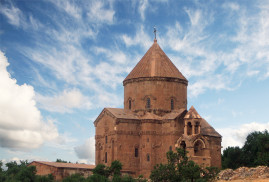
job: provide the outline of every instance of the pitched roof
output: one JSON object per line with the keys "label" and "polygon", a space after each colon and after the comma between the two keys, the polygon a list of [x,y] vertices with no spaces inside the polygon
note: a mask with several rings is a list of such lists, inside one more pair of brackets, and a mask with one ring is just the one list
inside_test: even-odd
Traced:
{"label": "pitched roof", "polygon": [[119,119],[139,119],[139,117],[134,113],[132,111],[119,108],[105,108],[105,110],[107,110],[114,116]]}
{"label": "pitched roof", "polygon": [[72,163],[68,163],[54,162],[38,161],[34,161],[29,164],[29,165],[35,162],[38,163],[46,165],[55,167],[60,168],[72,168],[87,169],[94,169],[95,167],[95,165],[80,164]]}
{"label": "pitched roof", "polygon": [[178,78],[187,81],[187,80],[172,62],[163,51],[158,44],[156,39],[155,39],[153,44],[143,57],[137,64],[125,79],[124,81],[136,78],[155,77],[161,77]]}
{"label": "pitched roof", "polygon": [[172,112],[168,113],[163,116],[159,116],[155,114],[148,112],[147,111],[144,115],[140,115],[129,110],[118,108],[104,108],[103,110],[94,122],[95,125],[102,117],[103,115],[103,113],[107,112],[111,114],[115,119],[140,120],[161,120],[165,119],[170,120],[174,119],[179,116],[183,114],[186,110],[185,109],[173,110]]}
{"label": "pitched roof", "polygon": [[193,106],[191,106],[191,107],[187,113],[184,118],[187,119],[196,119],[194,118],[198,119],[201,118],[201,117]]}
{"label": "pitched roof", "polygon": [[207,122],[207,121],[203,119],[202,120],[200,123],[201,123],[201,134],[209,136],[219,137],[223,137]]}
{"label": "pitched roof", "polygon": [[191,106],[191,107],[185,116],[184,119],[201,119],[201,123],[200,121],[201,127],[201,134],[209,136],[221,137],[221,136],[207,121],[201,117],[193,106]]}

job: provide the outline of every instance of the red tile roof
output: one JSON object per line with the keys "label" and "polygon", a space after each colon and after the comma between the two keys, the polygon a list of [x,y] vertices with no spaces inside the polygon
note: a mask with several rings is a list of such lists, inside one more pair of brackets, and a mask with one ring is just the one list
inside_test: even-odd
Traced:
{"label": "red tile roof", "polygon": [[191,106],[191,107],[187,113],[184,118],[187,119],[196,119],[194,118],[198,119],[201,118],[201,117],[193,106]]}
{"label": "red tile roof", "polygon": [[38,163],[46,165],[55,167],[60,168],[72,168],[87,169],[94,169],[95,167],[95,165],[80,164],[74,163],[68,163],[54,162],[38,161],[34,161],[29,164],[29,165],[35,162]]}

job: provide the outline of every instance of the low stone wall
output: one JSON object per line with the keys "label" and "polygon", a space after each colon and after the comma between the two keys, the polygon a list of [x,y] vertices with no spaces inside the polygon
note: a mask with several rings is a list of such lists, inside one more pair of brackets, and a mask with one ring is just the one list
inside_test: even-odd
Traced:
{"label": "low stone wall", "polygon": [[252,179],[264,179],[268,178],[268,182],[269,180],[269,167],[263,166],[257,166],[259,167],[251,168],[245,167],[241,167],[235,170],[229,169],[223,170],[219,173],[218,178],[220,180],[224,180],[228,181],[235,180]]}

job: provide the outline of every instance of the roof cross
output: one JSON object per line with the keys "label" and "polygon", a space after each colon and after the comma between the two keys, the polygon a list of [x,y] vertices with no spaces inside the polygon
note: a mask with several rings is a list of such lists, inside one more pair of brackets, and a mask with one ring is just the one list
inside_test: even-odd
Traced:
{"label": "roof cross", "polygon": [[154,26],[154,30],[155,38],[156,41],[156,35],[157,29],[156,31],[156,26]]}

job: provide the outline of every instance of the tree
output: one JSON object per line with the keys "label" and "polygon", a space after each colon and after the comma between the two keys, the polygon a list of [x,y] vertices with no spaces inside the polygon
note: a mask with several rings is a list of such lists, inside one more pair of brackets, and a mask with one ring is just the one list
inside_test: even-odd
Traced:
{"label": "tree", "polygon": [[217,168],[208,168],[204,169],[202,168],[194,162],[188,159],[186,151],[182,149],[178,148],[176,153],[172,151],[167,152],[167,156],[168,162],[167,164],[160,164],[155,166],[150,176],[150,179],[154,182],[171,182],[190,181],[192,182],[197,181],[209,181],[215,178],[219,171]]}
{"label": "tree", "polygon": [[[65,163],[67,163],[67,161],[60,159],[56,159],[56,162]],[[69,161],[69,163],[70,163],[70,162]]]}
{"label": "tree", "polygon": [[116,160],[112,162],[110,168],[109,167],[110,173],[111,174],[113,174],[113,176],[120,176],[121,175],[122,165],[120,162],[121,161]]}
{"label": "tree", "polygon": [[222,159],[222,166],[225,170],[225,168],[230,168],[235,169],[242,166],[253,167],[257,167],[255,166],[262,165],[269,166],[269,134],[267,130],[263,132],[256,131],[249,134],[248,135],[245,142],[243,147],[242,148],[236,147],[230,147],[226,148],[223,152]]}
{"label": "tree", "polygon": [[93,174],[103,176],[107,178],[109,177],[110,173],[109,167],[107,167],[103,164],[98,164],[93,170]]}
{"label": "tree", "polygon": [[245,166],[256,167],[254,166],[263,165],[269,166],[269,134],[267,130],[263,131],[265,132],[258,132],[256,131],[251,133],[247,136],[246,141],[243,147],[242,148],[244,155],[244,161]]}
{"label": "tree", "polygon": [[222,158],[222,168],[224,169],[228,168],[235,169],[243,165],[244,156],[243,153],[242,149],[241,149],[238,147],[228,147],[223,151]]}
{"label": "tree", "polygon": [[19,165],[16,161],[12,161],[7,163],[6,164],[7,170],[4,171],[2,168],[3,163],[1,161],[0,164],[0,181],[11,182],[54,182],[53,177],[52,175],[42,176],[37,176],[36,173],[36,167],[34,166],[28,166],[28,162],[26,161],[20,161],[20,163]]}
{"label": "tree", "polygon": [[64,178],[62,182],[85,182],[86,180],[82,175],[78,174],[72,174],[72,175],[65,178]]}

